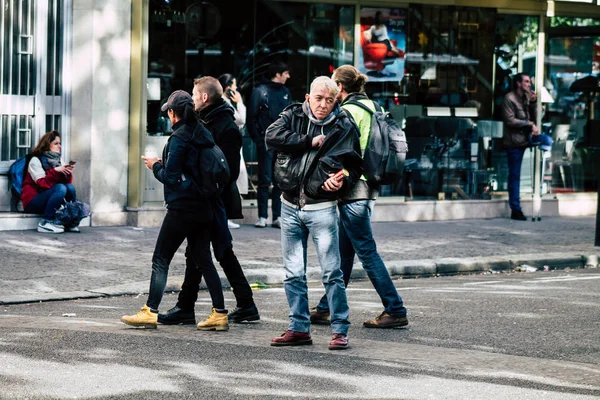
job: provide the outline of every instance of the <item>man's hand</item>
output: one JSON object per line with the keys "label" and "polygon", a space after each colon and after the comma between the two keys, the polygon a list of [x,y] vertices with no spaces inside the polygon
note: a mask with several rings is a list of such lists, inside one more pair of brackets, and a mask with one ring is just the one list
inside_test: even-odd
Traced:
{"label": "man's hand", "polygon": [[318,135],[312,139],[312,148],[320,148],[323,143],[325,139],[325,135]]}
{"label": "man's hand", "polygon": [[330,192],[338,191],[342,187],[343,183],[343,178],[339,180],[332,177],[336,174],[329,174],[329,179],[326,180],[321,188],[325,191]]}
{"label": "man's hand", "polygon": [[153,165],[156,163],[162,161],[156,157],[149,157],[141,156],[142,159],[146,166],[151,170],[153,169]]}
{"label": "man's hand", "polygon": [[536,125],[534,124],[531,125],[532,131],[532,135],[535,136],[539,135],[540,133],[540,132]]}
{"label": "man's hand", "polygon": [[526,93],[529,101],[531,103],[533,103],[537,101],[537,96],[536,92],[532,91],[530,91]]}

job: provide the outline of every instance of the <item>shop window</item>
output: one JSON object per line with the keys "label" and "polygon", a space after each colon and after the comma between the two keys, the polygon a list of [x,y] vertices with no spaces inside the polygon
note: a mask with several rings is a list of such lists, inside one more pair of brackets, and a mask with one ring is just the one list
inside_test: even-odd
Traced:
{"label": "shop window", "polygon": [[482,199],[491,197],[492,183],[484,166],[487,159],[487,150],[480,142],[477,129],[478,120],[491,118],[495,9],[435,6],[412,4],[409,9],[361,9],[361,30],[365,31],[373,25],[378,11],[385,20],[390,38],[402,54],[394,59],[389,47],[381,62],[386,65],[377,69],[363,44],[362,53],[365,72],[369,77],[367,93],[391,112],[395,119],[403,122],[409,145],[403,180],[399,184],[382,187],[381,195],[401,195],[411,199]]}
{"label": "shop window", "polygon": [[598,85],[598,78],[600,71],[600,20],[589,18],[574,18],[557,16],[549,19],[547,50],[545,65],[545,85],[551,102],[545,105],[544,126],[547,132],[553,136],[555,142],[553,146],[548,182],[553,192],[567,192],[596,191],[599,173],[600,145],[600,115],[598,115],[600,100]]}

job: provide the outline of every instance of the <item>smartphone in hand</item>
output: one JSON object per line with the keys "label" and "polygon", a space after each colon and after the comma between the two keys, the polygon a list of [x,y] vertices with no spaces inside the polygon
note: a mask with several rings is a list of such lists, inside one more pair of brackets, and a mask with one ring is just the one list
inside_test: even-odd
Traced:
{"label": "smartphone in hand", "polygon": [[69,165],[75,165],[77,161],[73,160],[71,160],[70,162],[69,160]]}

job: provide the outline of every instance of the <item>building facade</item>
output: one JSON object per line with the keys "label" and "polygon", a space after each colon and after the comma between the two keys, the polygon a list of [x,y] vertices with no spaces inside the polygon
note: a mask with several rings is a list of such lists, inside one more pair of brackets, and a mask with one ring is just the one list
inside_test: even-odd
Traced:
{"label": "building facade", "polygon": [[[144,154],[159,153],[171,132],[168,121],[159,108],[174,89],[192,90],[194,77],[233,73],[245,103],[270,62],[281,59],[290,66],[291,78],[287,84],[295,101],[302,101],[314,76],[327,75],[340,64],[353,64],[369,77],[367,93],[403,123],[410,144],[403,182],[382,188],[383,203],[419,211],[435,203],[453,218],[499,216],[507,209],[505,199],[507,166],[501,143],[502,127],[498,109],[516,71],[531,74],[539,97],[539,122],[557,143],[545,166],[543,185],[535,185],[534,151],[527,153],[523,164],[522,199],[538,186],[540,191],[568,201],[596,192],[595,172],[598,147],[598,94],[593,88],[570,92],[573,81],[600,73],[600,8],[597,1],[492,0],[483,5],[476,0],[368,1],[286,1],[264,0],[243,1],[143,0],[2,0],[0,110],[0,187],[8,187],[6,172],[13,161],[28,152],[46,130],[57,129],[62,133],[64,159],[78,160],[74,181],[80,198],[92,205],[91,225],[156,225],[164,212],[161,187],[139,159]],[[0,229],[32,225],[13,215],[9,190],[0,192]],[[244,139],[244,154],[250,175],[248,203],[254,198],[252,176],[256,169],[254,145],[246,135]],[[373,40],[373,25],[385,26],[391,47]],[[415,211],[412,219],[427,219],[427,212]]]}

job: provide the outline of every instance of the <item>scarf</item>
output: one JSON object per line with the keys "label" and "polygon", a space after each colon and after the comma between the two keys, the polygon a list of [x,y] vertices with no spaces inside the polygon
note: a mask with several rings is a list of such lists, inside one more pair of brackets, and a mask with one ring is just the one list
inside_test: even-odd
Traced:
{"label": "scarf", "polygon": [[320,126],[324,126],[329,124],[335,120],[338,115],[340,111],[339,105],[336,103],[332,111],[325,119],[321,120],[317,119],[312,112],[309,105],[308,101],[305,101],[302,105],[303,112],[308,116],[310,122],[315,125]]}
{"label": "scarf", "polygon": [[61,158],[61,154],[57,152],[50,151],[46,151],[40,158],[44,170],[47,170],[58,167],[62,165]]}

